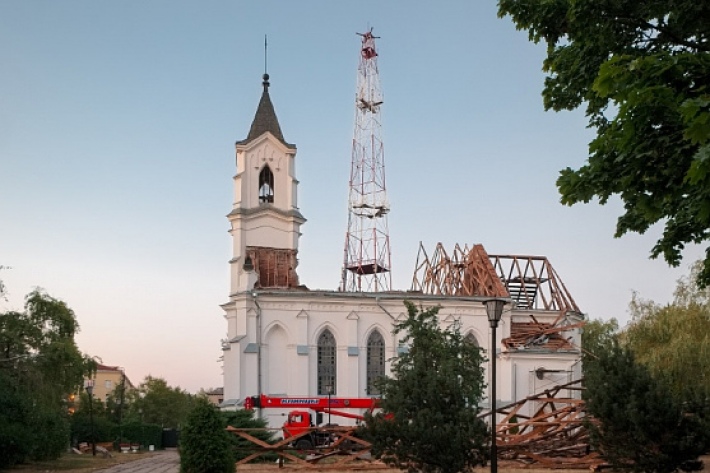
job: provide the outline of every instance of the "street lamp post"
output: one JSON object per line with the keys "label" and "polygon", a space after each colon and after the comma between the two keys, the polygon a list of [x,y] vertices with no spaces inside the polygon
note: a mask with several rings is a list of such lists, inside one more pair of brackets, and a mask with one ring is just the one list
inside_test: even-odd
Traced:
{"label": "street lamp post", "polygon": [[502,315],[505,300],[499,299],[489,299],[484,302],[491,330],[491,368],[490,372],[491,386],[491,447],[490,451],[491,459],[491,473],[497,473],[497,454],[496,431],[497,427],[496,422],[496,330]]}
{"label": "street lamp post", "polygon": [[125,372],[123,368],[120,368],[121,372],[121,382],[120,386],[118,414],[119,432],[119,450],[120,448],[120,444],[123,443],[123,427],[122,423],[123,417],[123,408],[125,388]]}
{"label": "street lamp post", "polygon": [[138,411],[140,419],[141,427],[141,440],[144,444],[148,443],[145,441],[144,432],[143,415],[143,411],[142,407],[139,407]]}
{"label": "street lamp post", "polygon": [[88,380],[86,383],[86,390],[89,397],[89,407],[90,421],[91,435],[92,455],[96,457],[96,451],[95,432],[93,414],[93,380]]}

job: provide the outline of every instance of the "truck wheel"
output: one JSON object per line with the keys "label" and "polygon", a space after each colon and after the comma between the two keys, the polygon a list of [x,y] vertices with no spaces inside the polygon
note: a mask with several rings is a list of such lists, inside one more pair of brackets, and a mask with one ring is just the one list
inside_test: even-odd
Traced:
{"label": "truck wheel", "polygon": [[296,442],[295,447],[298,450],[309,450],[313,448],[312,444],[308,439],[302,438]]}

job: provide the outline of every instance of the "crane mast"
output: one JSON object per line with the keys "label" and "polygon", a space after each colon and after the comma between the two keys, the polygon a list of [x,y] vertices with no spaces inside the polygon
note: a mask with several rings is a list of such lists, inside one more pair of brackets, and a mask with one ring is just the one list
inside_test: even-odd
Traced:
{"label": "crane mast", "polygon": [[349,183],[348,222],[344,252],[344,260],[340,290],[352,292],[378,292],[391,290],[391,259],[387,215],[390,210],[386,192],[381,110],[383,102],[377,60],[378,54],[371,28],[367,33],[358,33],[362,40],[357,78],[355,109],[355,118],[350,179]]}

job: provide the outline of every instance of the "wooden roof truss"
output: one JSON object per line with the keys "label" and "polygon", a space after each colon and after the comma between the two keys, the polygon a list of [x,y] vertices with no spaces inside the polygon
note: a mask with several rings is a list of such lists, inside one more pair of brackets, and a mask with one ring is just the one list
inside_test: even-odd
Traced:
{"label": "wooden roof truss", "polygon": [[482,245],[477,244],[470,248],[466,245],[462,247],[457,244],[450,256],[441,243],[438,243],[430,259],[420,242],[420,248],[415,269],[411,290],[433,295],[508,297],[508,293],[498,277],[485,250]]}
{"label": "wooden roof truss", "polygon": [[490,255],[491,262],[498,276],[506,288],[518,309],[525,309],[568,312],[580,312],[574,300],[559,276],[545,256],[497,255]]}
{"label": "wooden roof truss", "polygon": [[544,310],[564,313],[571,312],[580,313],[579,309],[571,295],[546,257],[542,256],[496,255],[488,255],[482,245],[478,244],[472,246],[456,244],[450,255],[439,242],[430,258],[426,252],[421,242],[413,278],[411,290],[433,295],[509,297],[514,301],[517,309]]}

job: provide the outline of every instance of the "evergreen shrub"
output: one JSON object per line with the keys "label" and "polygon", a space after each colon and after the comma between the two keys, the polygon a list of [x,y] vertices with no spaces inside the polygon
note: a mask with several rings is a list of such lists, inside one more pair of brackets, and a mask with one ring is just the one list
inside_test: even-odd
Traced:
{"label": "evergreen shrub", "polygon": [[182,473],[233,473],[235,469],[234,460],[232,453],[229,435],[217,410],[206,398],[198,398],[188,416],[186,426],[181,432],[180,455],[180,467]]}

